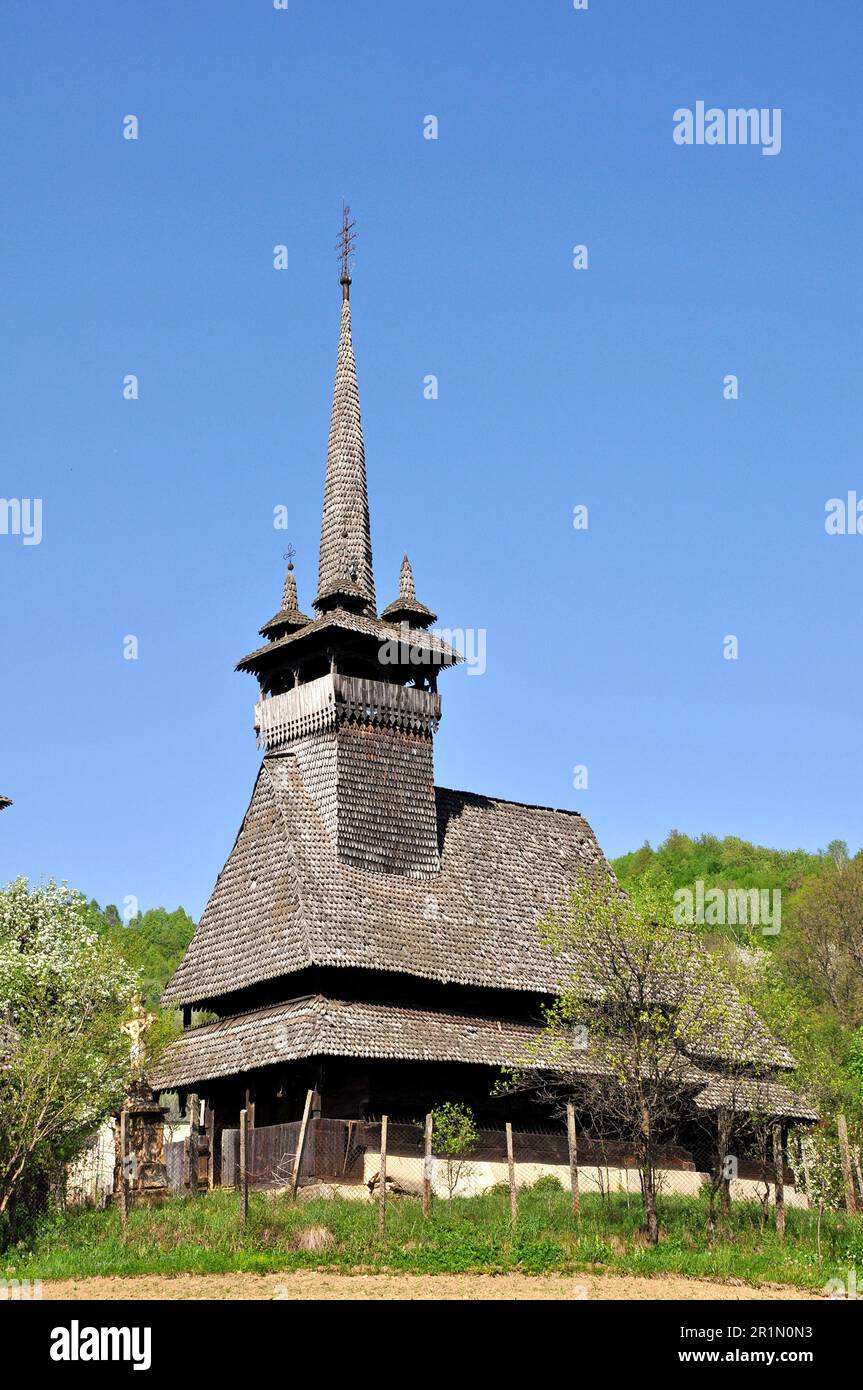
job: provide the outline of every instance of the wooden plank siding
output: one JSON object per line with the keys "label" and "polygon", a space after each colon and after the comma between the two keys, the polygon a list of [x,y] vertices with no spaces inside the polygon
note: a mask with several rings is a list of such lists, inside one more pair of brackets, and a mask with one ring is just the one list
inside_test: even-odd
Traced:
{"label": "wooden plank siding", "polygon": [[[308,1123],[308,1135],[300,1172],[300,1180],[316,1177],[348,1182],[363,1180],[363,1148],[353,1141],[359,1126],[355,1123],[338,1120],[312,1119]],[[251,1187],[289,1186],[300,1135],[301,1121],[258,1127],[250,1132],[250,1158],[249,1181]],[[222,1185],[230,1187],[237,1185],[239,1164],[238,1130],[224,1129],[222,1133]]]}

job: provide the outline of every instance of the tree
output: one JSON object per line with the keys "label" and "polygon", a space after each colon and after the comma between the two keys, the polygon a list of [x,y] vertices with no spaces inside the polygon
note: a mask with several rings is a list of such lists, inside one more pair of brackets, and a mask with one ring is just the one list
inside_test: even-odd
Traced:
{"label": "tree", "polygon": [[[640,1172],[646,1236],[651,1244],[658,1243],[657,1174],[661,1145],[674,1141],[682,1119],[691,1115],[693,1093],[707,1081],[693,1057],[723,1058],[741,1050],[741,1026],[748,1018],[716,959],[707,953],[697,936],[674,922],[670,883],[660,876],[645,876],[626,897],[609,870],[578,877],[564,910],[550,914],[541,925],[543,940],[566,962],[567,982],[557,1003],[548,1011],[546,1027],[530,1062],[550,1089],[577,1099],[588,1122],[632,1145]],[[755,1053],[755,1037],[742,1051]]]}
{"label": "tree", "polygon": [[838,868],[844,868],[850,862],[850,858],[846,840],[836,839],[827,844],[826,855],[832,858]]}
{"label": "tree", "polygon": [[627,874],[635,878],[640,876],[648,870],[654,859],[654,852],[648,841],[645,841],[641,848],[628,858]]}
{"label": "tree", "polygon": [[859,1089],[861,1100],[863,1100],[863,1027],[856,1029],[851,1036],[848,1049],[848,1070],[856,1082]]}
{"label": "tree", "polygon": [[713,1081],[707,1091],[715,1093],[715,1104],[699,1112],[701,1127],[713,1153],[708,1180],[708,1233],[711,1240],[717,1236],[726,1240],[730,1232],[731,1181],[736,1175],[736,1160],[742,1150],[754,1154],[759,1161],[765,1188],[763,1207],[765,1221],[773,1168],[771,1160],[775,1124],[773,1086],[768,1076],[753,1074],[749,1064],[737,1064],[733,1059],[725,1064],[721,1078]]}
{"label": "tree", "polygon": [[138,978],[113,945],[94,930],[85,898],[55,883],[31,889],[21,877],[0,892],[0,1018],[3,1024],[0,1046],[0,1224],[14,1230],[16,1208],[37,1190],[42,1192],[85,1139],[122,1100],[129,1078],[129,1051],[119,1026],[138,993]]}
{"label": "tree", "polygon": [[125,959],[141,976],[143,999],[148,1008],[157,1007],[165,985],[182,958],[194,932],[195,924],[182,907],[170,912],[162,907],[150,909],[135,916],[126,924],[120,919],[116,909],[109,905],[99,916],[103,929]]}
{"label": "tree", "polygon": [[863,1025],[863,858],[858,857],[804,883],[793,901],[790,927],[780,947],[780,956],[785,966],[804,986],[814,1002],[829,1009],[843,1028],[854,1029]]}
{"label": "tree", "polygon": [[628,890],[632,880],[658,869],[667,874],[674,888],[691,888],[701,879],[707,888],[722,887],[729,889],[764,888],[781,890],[784,895],[793,891],[808,877],[822,875],[834,867],[834,860],[826,854],[813,854],[800,850],[779,851],[732,836],[721,839],[706,833],[693,838],[675,830],[648,856],[643,849],[615,860],[613,866],[622,885]]}
{"label": "tree", "polygon": [[433,1150],[444,1162],[445,1183],[451,1200],[460,1181],[473,1173],[469,1163],[469,1156],[474,1152],[478,1138],[474,1115],[470,1108],[458,1102],[446,1102],[433,1109]]}
{"label": "tree", "polygon": [[806,1179],[808,1200],[817,1208],[817,1256],[821,1259],[821,1231],[824,1209],[840,1209],[844,1199],[844,1187],[838,1145],[834,1137],[826,1132],[817,1130],[804,1141],[808,1154]]}

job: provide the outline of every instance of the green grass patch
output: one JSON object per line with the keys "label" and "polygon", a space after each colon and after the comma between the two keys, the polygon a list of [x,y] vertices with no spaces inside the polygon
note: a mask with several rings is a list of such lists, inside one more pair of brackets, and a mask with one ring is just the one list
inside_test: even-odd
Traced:
{"label": "green grass patch", "polygon": [[218,1191],[195,1198],[172,1196],[160,1206],[134,1208],[124,1229],[115,1209],[58,1213],[42,1219],[27,1250],[19,1246],[0,1257],[0,1274],[7,1278],[77,1278],[92,1276],[293,1270],[302,1268],[429,1273],[575,1273],[586,1269],[641,1275],[677,1274],[716,1279],[738,1279],[754,1286],[765,1281],[818,1289],[830,1278],[846,1278],[850,1268],[863,1267],[863,1221],[832,1212],[822,1220],[820,1259],[817,1253],[815,1213],[789,1209],[785,1243],[760,1226],[757,1206],[734,1204],[730,1240],[710,1248],[706,1232],[706,1203],[700,1198],[666,1197],[661,1204],[662,1243],[649,1248],[641,1235],[641,1207],[637,1196],[585,1194],[580,1221],[574,1219],[564,1191],[535,1189],[520,1193],[518,1226],[511,1227],[508,1192],[494,1191],[472,1198],[433,1202],[430,1219],[424,1220],[418,1199],[390,1198],[385,1238],[379,1238],[377,1206],[367,1200],[315,1199],[294,1203],[282,1195],[251,1194],[248,1228],[241,1226],[238,1194]]}

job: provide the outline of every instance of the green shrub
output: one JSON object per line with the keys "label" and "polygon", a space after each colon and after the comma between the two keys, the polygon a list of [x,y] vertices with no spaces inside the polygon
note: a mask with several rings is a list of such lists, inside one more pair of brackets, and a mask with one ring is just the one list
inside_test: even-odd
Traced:
{"label": "green shrub", "polygon": [[562,1184],[559,1178],[553,1174],[543,1174],[536,1179],[530,1186],[531,1190],[535,1192],[558,1192],[563,1190]]}

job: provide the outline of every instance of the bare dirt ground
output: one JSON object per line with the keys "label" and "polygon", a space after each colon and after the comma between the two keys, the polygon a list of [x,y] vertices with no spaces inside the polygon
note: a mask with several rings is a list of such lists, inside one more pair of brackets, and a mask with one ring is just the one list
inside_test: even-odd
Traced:
{"label": "bare dirt ground", "polygon": [[308,1271],[284,1273],[113,1277],[44,1282],[43,1298],[57,1300],[371,1300],[664,1300],[786,1300],[813,1299],[820,1295],[784,1286],[770,1285],[755,1289],[745,1285],[667,1276],[652,1278],[582,1275],[572,1277],[509,1275],[443,1275],[425,1276]]}

